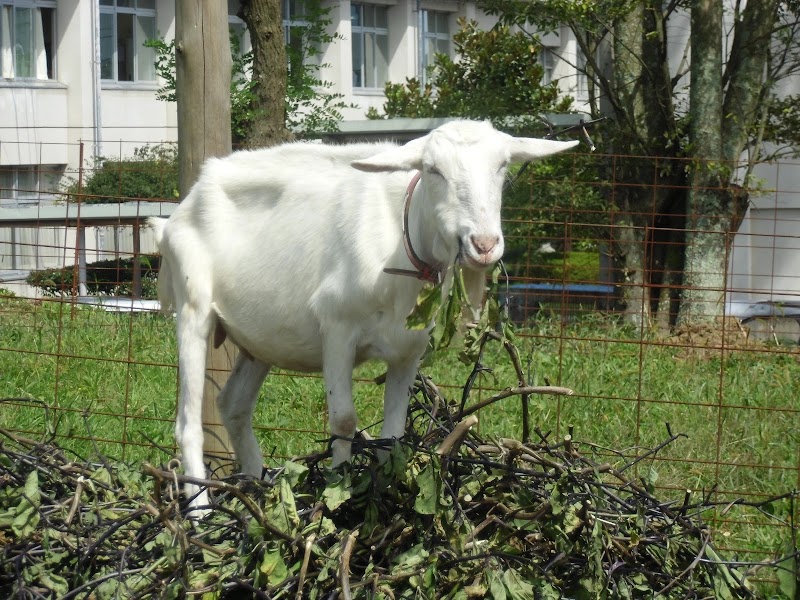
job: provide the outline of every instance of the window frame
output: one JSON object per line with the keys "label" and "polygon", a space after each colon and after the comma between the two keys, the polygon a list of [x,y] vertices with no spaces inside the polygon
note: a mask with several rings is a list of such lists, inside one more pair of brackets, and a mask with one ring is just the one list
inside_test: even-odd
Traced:
{"label": "window frame", "polygon": [[[56,43],[57,37],[56,20],[57,0],[0,0],[0,80],[30,82],[51,82],[56,80]],[[42,46],[41,50],[44,54],[44,77],[35,74],[36,67],[33,75],[17,75],[18,69],[15,39],[16,29],[15,25],[16,9],[43,9],[49,11],[49,23],[45,23],[44,19],[40,20],[42,40]],[[8,46],[4,47],[6,34],[10,39]],[[32,65],[37,62],[37,58],[32,58]],[[36,54],[35,47],[31,53]]]}
{"label": "window frame", "polygon": [[251,47],[247,26],[243,19],[238,15],[240,8],[240,0],[228,0],[228,23],[229,35],[231,38],[235,37],[238,43],[238,55],[241,56],[250,51]]}
{"label": "window frame", "polygon": [[587,61],[587,57],[578,43],[576,46],[576,83],[575,92],[576,100],[580,102],[588,102],[589,98],[589,83],[588,76],[586,72]]}
{"label": "window frame", "polygon": [[[0,165],[0,206],[7,208],[13,208],[38,205],[44,200],[52,200],[57,196],[58,184],[64,172],[64,165],[42,164],[29,164],[27,165]],[[33,186],[20,180],[21,176],[26,176],[31,174],[34,178]],[[3,179],[10,176],[10,184],[5,186]]]}
{"label": "window frame", "polygon": [[[441,52],[436,52],[431,56],[428,51],[429,42],[433,41],[437,47],[439,42],[446,42],[447,46],[447,55],[452,57],[452,34],[450,24],[452,13],[444,11],[427,9],[421,9],[421,24],[422,28],[421,39],[421,65],[422,69],[421,78],[424,85],[427,79],[427,70],[433,63],[436,54]],[[444,17],[447,24],[447,32],[442,32],[437,29],[432,31],[430,28],[431,15],[438,17]],[[438,18],[434,18],[434,23],[438,23]]]}
{"label": "window frame", "polygon": [[555,52],[552,47],[541,45],[539,51],[540,64],[543,70],[542,79],[542,85],[549,85],[555,81],[555,71],[557,58]]}
{"label": "window frame", "polygon": [[[361,62],[359,71],[361,75],[361,84],[357,85],[355,80],[356,76],[355,53],[351,54],[351,61],[353,68],[353,89],[358,90],[382,90],[388,80],[388,71],[390,62],[388,54],[389,44],[388,7],[384,5],[358,2],[351,2],[351,36],[354,44],[356,33],[361,35],[361,46],[360,50]],[[367,35],[371,35],[372,57],[378,56],[378,37],[385,38],[386,51],[385,76],[381,79],[377,62],[373,58],[372,74],[368,78],[367,52]],[[366,10],[374,10],[373,23],[377,23],[377,10],[384,11],[386,27],[371,26],[365,25]],[[358,8],[361,25],[353,25],[353,8]],[[374,85],[367,85],[371,79]]]}
{"label": "window frame", "polygon": [[306,43],[305,39],[307,29],[310,25],[309,21],[303,18],[305,13],[304,0],[281,0],[281,15],[284,34],[284,40],[289,77],[297,77],[297,73],[302,71],[301,65],[310,63],[310,56],[305,54]]}
{"label": "window frame", "polygon": [[[154,64],[150,66],[151,79],[140,78],[142,58],[143,53],[152,54],[152,62],[155,63],[155,54],[152,49],[144,47],[144,39],[140,42],[136,40],[138,18],[152,18],[153,32],[156,38],[157,12],[157,3],[153,0],[128,0],[134,6],[118,6],[119,0],[102,0],[99,7],[100,27],[100,75],[102,84],[116,84],[125,86],[148,85],[157,85],[157,79]],[[131,32],[133,37],[133,56],[131,68],[133,74],[131,79],[119,79],[119,44],[118,39],[119,15],[130,15],[132,20]],[[102,36],[104,15],[112,16],[111,41],[113,50],[110,57],[104,57],[103,52],[103,41]],[[110,60],[112,77],[103,77],[103,64],[105,60]],[[153,8],[138,6],[140,2],[152,2]]]}

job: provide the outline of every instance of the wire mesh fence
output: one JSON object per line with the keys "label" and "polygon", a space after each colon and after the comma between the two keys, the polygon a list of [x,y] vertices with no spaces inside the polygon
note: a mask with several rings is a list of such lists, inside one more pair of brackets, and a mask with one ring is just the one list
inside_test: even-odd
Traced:
{"label": "wire mesh fence", "polygon": [[[532,397],[527,408],[517,399],[494,403],[479,414],[481,436],[518,437],[524,412],[528,412],[537,440],[570,439],[609,461],[636,462],[639,478],[679,502],[688,494],[713,497],[721,507],[712,519],[718,547],[737,552],[745,561],[768,561],[796,543],[794,491],[800,487],[800,346],[800,186],[794,186],[799,164],[786,161],[770,166],[770,182],[759,187],[712,190],[730,198],[723,211],[706,219],[692,207],[692,190],[657,174],[666,169],[663,159],[578,154],[564,159],[559,169],[533,169],[515,182],[505,202],[506,256],[497,294],[516,327],[516,343],[529,384],[571,387],[575,395]],[[48,203],[28,193],[28,206],[19,205],[20,189],[3,192],[8,201],[0,211],[0,343],[0,427],[34,439],[53,439],[78,456],[97,455],[131,461],[163,462],[175,452],[172,432],[177,394],[177,357],[173,319],[153,312],[158,258],[144,219],[148,214],[167,214],[176,201],[166,157],[148,158],[79,168],[68,187],[50,190]],[[318,376],[275,371],[265,383],[255,420],[268,463],[321,449],[327,442],[324,395]],[[501,347],[487,349],[475,379],[473,366],[461,364],[453,347],[424,370],[446,396],[457,399],[469,379],[481,400],[519,382]],[[712,234],[722,255],[701,265],[720,265],[720,272],[707,272],[706,313],[717,315],[700,323],[683,317],[684,307],[701,278],[685,278],[693,243],[702,232]],[[361,426],[377,435],[381,410],[380,365],[368,364],[357,369],[355,393]],[[147,194],[127,194],[126,177],[152,175],[159,184]],[[649,185],[629,178],[633,163],[655,175]],[[86,190],[87,183],[102,176],[113,182],[101,192]],[[127,200],[128,213],[116,203],[91,203]],[[658,448],[671,435],[674,443]]]}

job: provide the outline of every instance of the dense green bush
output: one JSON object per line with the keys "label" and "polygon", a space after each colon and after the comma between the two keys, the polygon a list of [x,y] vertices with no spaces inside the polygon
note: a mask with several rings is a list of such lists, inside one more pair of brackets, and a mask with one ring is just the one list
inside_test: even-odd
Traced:
{"label": "dense green bush", "polygon": [[[132,157],[115,159],[104,158],[98,159],[95,169],[88,172],[80,187],[75,180],[66,187],[66,194],[74,200],[90,204],[115,203],[144,199],[176,199],[179,195],[177,148],[172,144],[138,147]],[[133,296],[133,258],[100,261],[87,265],[87,286],[90,294],[125,296]],[[75,266],[32,271],[26,279],[28,284],[39,289],[47,296],[71,295],[73,290]],[[142,298],[156,298],[156,277],[160,257],[153,255],[144,255],[137,258],[141,268]]]}
{"label": "dense green bush", "polygon": [[388,82],[385,86],[386,102],[383,107],[384,115],[373,109],[368,114],[369,118],[400,117],[462,117],[476,119],[489,119],[506,129],[512,128],[521,133],[533,122],[538,129],[541,125],[538,115],[543,112],[570,112],[573,98],[561,97],[557,83],[542,84],[543,70],[539,60],[540,45],[526,33],[500,26],[487,30],[482,30],[477,22],[463,19],[459,21],[460,30],[452,36],[458,61],[444,54],[437,54],[424,83],[415,78],[407,79],[405,83]]}
{"label": "dense green bush", "polygon": [[[133,296],[133,258],[100,261],[87,265],[87,287],[90,294],[121,296]],[[39,289],[47,296],[58,296],[71,295],[75,282],[74,278],[76,270],[74,266],[68,266],[61,268],[32,271],[26,279],[28,284]],[[142,291],[141,298],[156,298],[156,279],[161,257],[154,255],[140,255],[138,259],[141,270]]]}
{"label": "dense green bush", "polygon": [[102,158],[98,160],[94,170],[87,175],[80,191],[77,182],[71,182],[66,192],[74,197],[79,194],[82,202],[89,203],[115,203],[138,199],[173,199],[179,196],[179,185],[177,155],[177,148],[173,145],[164,144],[153,146],[145,146],[134,150],[134,156],[127,158]]}

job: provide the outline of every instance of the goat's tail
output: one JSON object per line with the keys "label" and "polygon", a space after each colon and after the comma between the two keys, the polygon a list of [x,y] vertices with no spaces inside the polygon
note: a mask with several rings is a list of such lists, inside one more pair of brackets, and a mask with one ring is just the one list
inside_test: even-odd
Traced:
{"label": "goat's tail", "polygon": [[162,314],[171,314],[175,307],[174,292],[172,286],[172,279],[170,266],[163,251],[163,245],[164,233],[167,222],[167,219],[158,217],[149,217],[148,224],[154,233],[155,239],[161,253],[161,258],[158,279],[158,297]]}

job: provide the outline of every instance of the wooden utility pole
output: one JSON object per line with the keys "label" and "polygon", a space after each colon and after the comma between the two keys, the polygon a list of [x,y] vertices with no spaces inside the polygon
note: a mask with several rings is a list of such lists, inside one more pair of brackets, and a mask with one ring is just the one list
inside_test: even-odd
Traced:
{"label": "wooden utility pole", "polygon": [[[232,63],[229,39],[227,2],[201,0],[176,0],[176,92],[178,116],[178,153],[181,198],[185,197],[198,177],[202,165],[208,157],[228,155],[231,151],[230,86]],[[236,349],[229,341],[214,350],[213,333],[210,339],[203,404],[203,417],[205,436],[205,453],[212,456],[212,470],[220,465],[213,462],[213,456],[231,456],[230,443],[221,421],[216,402],[216,398],[233,365]]]}

